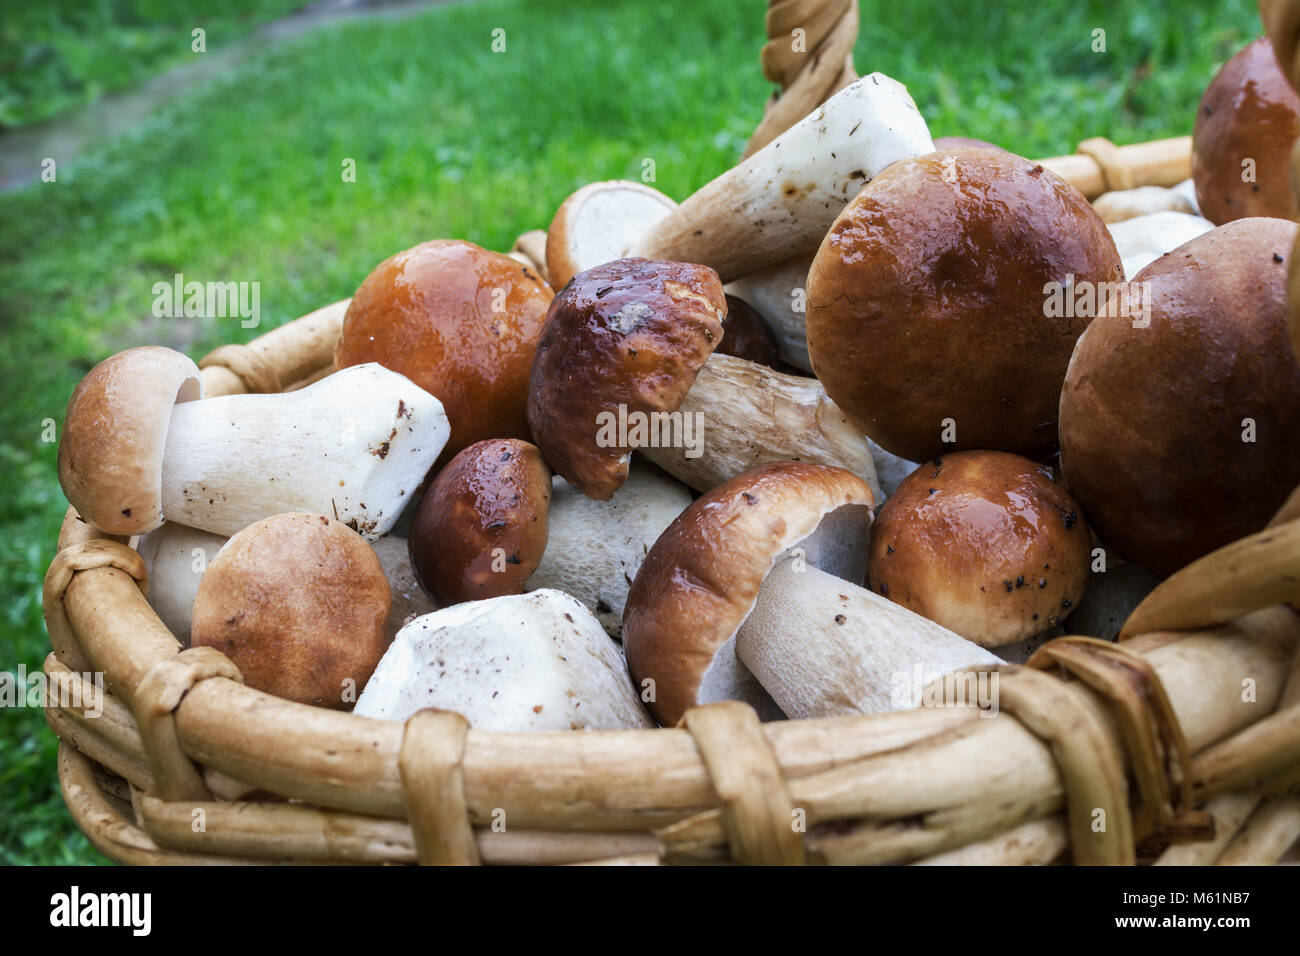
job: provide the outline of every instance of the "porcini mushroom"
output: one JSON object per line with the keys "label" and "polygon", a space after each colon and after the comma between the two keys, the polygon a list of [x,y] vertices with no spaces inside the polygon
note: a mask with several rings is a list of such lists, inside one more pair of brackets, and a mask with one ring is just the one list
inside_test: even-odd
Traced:
{"label": "porcini mushroom", "polygon": [[[678,205],[672,199],[652,188],[638,183],[617,180],[591,183],[569,196],[557,210],[547,235],[546,247],[551,276],[557,276],[554,288],[562,288],[574,275],[623,257],[625,250],[651,226]],[[775,365],[777,348],[772,329],[764,314],[729,295],[721,351],[767,365]],[[751,280],[762,285],[763,273]]]}
{"label": "porcini mushroom", "polygon": [[649,464],[633,463],[627,483],[608,501],[591,500],[560,478],[552,478],[536,447],[518,440],[500,439],[476,443],[458,454],[435,478],[415,514],[410,539],[412,563],[425,587],[443,606],[546,588],[560,589],[582,600],[613,637],[619,633],[626,594],[641,561],[656,538],[692,500],[687,489]]}
{"label": "porcini mushroom", "polygon": [[993,648],[1021,641],[1060,623],[1079,605],[1088,579],[1091,537],[1079,506],[1047,469],[1019,456],[998,452],[976,451],[950,454],[920,465],[879,510],[871,534],[869,579],[872,590],[982,646]]}
{"label": "porcini mushroom", "polygon": [[125,350],[97,364],[79,383],[69,401],[58,451],[58,473],[63,492],[82,519],[104,533],[126,536],[145,533],[160,527],[164,521],[162,479],[164,453],[174,408],[202,397],[199,369],[186,355],[161,347],[141,347]]}
{"label": "porcini mushroom", "polygon": [[613,180],[590,183],[567,197],[557,210],[547,231],[546,258],[553,289],[560,290],[574,276],[596,266],[624,257],[629,246],[677,205],[672,199],[656,189],[636,182]]}
{"label": "porcini mushroom", "polygon": [[408,539],[412,568],[426,591],[442,606],[520,593],[537,567],[548,542],[551,495],[550,472],[535,445],[516,439],[489,439],[469,446],[452,458],[430,483],[413,516]]}
{"label": "porcini mushroom", "polygon": [[59,477],[66,496],[84,519],[104,532],[127,535],[149,532],[168,520],[220,535],[231,535],[259,519],[286,511],[311,510],[329,514],[371,538],[386,532],[444,445],[449,429],[440,401],[400,375],[373,363],[342,370],[300,390],[277,394],[228,395],[199,401],[198,371],[186,357],[163,348],[130,349],[100,363],[78,384],[69,404],[59,451]]}
{"label": "porcini mushroom", "polygon": [[1072,357],[1060,401],[1061,462],[1065,480],[1104,545],[1164,578],[1199,557],[1264,528],[1300,478],[1300,366],[1290,348],[1286,320],[1287,263],[1297,234],[1297,224],[1277,219],[1249,218],[1232,221],[1188,242],[1142,269],[1133,282],[1149,294],[1149,316],[1101,316],[1083,334]]}
{"label": "porcini mushroom", "polygon": [[866,567],[866,541],[873,501],[868,485],[845,469],[788,461],[759,466],[701,496],[675,520],[651,549],[629,593],[623,628],[624,645],[634,681],[652,695],[649,706],[663,725],[674,724],[692,705],[734,698],[751,703],[762,715],[800,717],[893,709],[897,674],[911,674],[915,665],[940,675],[959,667],[998,662],[993,654],[860,586]]}
{"label": "porcini mushroom", "polygon": [[1076,340],[1091,318],[1087,308],[1052,308],[1077,288],[1091,288],[1096,296],[1122,287],[1122,263],[1104,224],[1080,192],[1044,167],[1000,150],[956,148],[898,162],[874,179],[839,216],[817,252],[808,276],[808,346],[813,367],[831,399],[887,451],[911,461],[923,461],[950,451],[979,448],[1008,451],[1038,460],[1051,454],[1057,446],[1056,413],[1061,384]]}
{"label": "porcini mushroom", "polygon": [[217,648],[232,660],[249,686],[286,699],[337,709],[348,709],[367,682],[388,645],[385,624],[391,601],[388,583],[374,551],[359,535],[338,521],[316,514],[292,513],[263,518],[234,535],[210,563],[199,585],[193,612],[192,645]]}
{"label": "porcini mushroom", "polygon": [[512,595],[454,605],[416,619],[398,633],[357,703],[354,713],[380,719],[405,720],[421,709],[433,707],[462,713],[474,728],[498,731],[643,728],[653,726],[631,683],[616,646],[584,606],[574,597],[546,588],[526,595]]}
{"label": "porcini mushroom", "polygon": [[336,351],[338,368],[374,361],[404,375],[442,401],[451,424],[451,434],[439,462],[443,463],[474,441],[498,437],[528,438],[525,410],[530,365],[552,292],[536,271],[505,256],[463,241],[443,240],[421,243],[382,262],[367,276],[350,303]]}
{"label": "porcini mushroom", "polygon": [[1219,225],[1244,217],[1273,217],[1293,219],[1300,215],[1293,193],[1291,173],[1291,148],[1300,132],[1300,97],[1282,72],[1268,36],[1262,36],[1244,47],[1225,64],[1206,89],[1196,115],[1192,149],[1192,175],[1202,216]]}
{"label": "porcini mushroom", "polygon": [[538,445],[554,470],[589,496],[607,500],[625,479],[632,449],[636,449],[685,483],[702,491],[760,461],[794,458],[846,465],[874,482],[874,467],[862,436],[851,428],[813,380],[784,375],[737,358],[711,355],[721,336],[725,301],[716,273],[704,266],[625,258],[576,275],[553,301],[533,366],[528,418]]}

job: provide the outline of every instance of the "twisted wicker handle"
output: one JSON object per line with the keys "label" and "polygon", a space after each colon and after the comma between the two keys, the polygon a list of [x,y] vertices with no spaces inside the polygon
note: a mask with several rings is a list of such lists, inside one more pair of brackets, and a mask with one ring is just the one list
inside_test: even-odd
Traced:
{"label": "twisted wicker handle", "polygon": [[781,87],[767,103],[764,116],[746,146],[744,157],[750,156],[788,129],[831,96],[858,78],[851,54],[858,35],[859,17],[857,0],[770,0],[765,22],[768,39],[759,57],[766,78]]}

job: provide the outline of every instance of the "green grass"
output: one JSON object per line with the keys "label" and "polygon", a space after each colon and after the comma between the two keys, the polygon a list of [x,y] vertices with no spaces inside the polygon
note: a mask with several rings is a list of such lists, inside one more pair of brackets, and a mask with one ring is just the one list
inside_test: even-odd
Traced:
{"label": "green grass", "polygon": [[224,0],[219,11],[199,14],[169,0],[44,0],[6,4],[0,16],[0,130],[44,121],[75,106],[99,99],[102,95],[127,88],[165,68],[195,57],[193,29],[202,28],[207,49],[216,49],[243,36],[254,27],[305,5],[305,0]]}
{"label": "green grass", "polygon": [[[91,365],[116,349],[148,341],[182,347],[196,357],[219,343],[250,338],[235,319],[194,322],[149,319],[152,283],[180,271],[191,278],[260,281],[264,329],[350,293],[378,260],[425,239],[456,236],[504,249],[520,231],[546,225],[558,202],[591,179],[640,176],[645,157],[656,161],[657,187],[679,199],[732,164],[758,119],[768,89],[758,69],[762,3],[689,0],[618,4],[493,1],[435,8],[413,19],[330,27],[256,56],[214,85],[192,93],[126,136],[60,168],[58,181],[0,197],[0,518],[6,548],[0,554],[0,668],[38,667],[47,650],[38,593],[65,506],[54,477],[55,447],[40,441],[43,420],[60,420],[70,389]],[[907,83],[936,135],[963,134],[989,139],[1029,156],[1066,152],[1079,140],[1100,133],[1124,142],[1189,133],[1199,96],[1218,65],[1259,30],[1253,3],[1127,2],[1121,12],[1112,3],[1045,0],[1009,12],[979,0],[910,0],[905,4],[864,1],[858,70],[881,70]],[[35,863],[101,859],[72,827],[56,790],[53,741],[36,710],[0,713],[0,861]],[[1091,53],[1092,29],[1106,29],[1108,53]],[[491,30],[506,29],[507,52],[491,53]],[[357,183],[342,183],[339,164],[356,159]]]}

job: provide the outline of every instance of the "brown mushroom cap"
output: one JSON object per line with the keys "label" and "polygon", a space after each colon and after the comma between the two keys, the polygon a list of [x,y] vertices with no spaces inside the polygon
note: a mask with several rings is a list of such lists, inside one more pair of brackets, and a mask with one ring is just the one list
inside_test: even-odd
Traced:
{"label": "brown mushroom cap", "polygon": [[[1300,134],[1300,98],[1284,76],[1267,36],[1249,43],[1225,64],[1205,91],[1198,110],[1193,133],[1192,173],[1201,214],[1217,225],[1245,217],[1296,218],[1299,214],[1293,193],[1291,173],[1291,146]],[[1254,176],[1247,179],[1243,162],[1252,161]]]}
{"label": "brown mushroom cap", "polygon": [[[855,522],[864,546],[874,500],[866,483],[845,469],[785,460],[758,466],[706,493],[690,505],[657,540],[639,570],[628,596],[623,625],[623,643],[635,684],[653,679],[656,699],[649,706],[661,724],[672,726],[688,708],[701,703],[708,671],[754,607],[762,583],[780,554],[811,537],[830,514],[848,508],[843,520]],[[807,560],[815,566],[833,557],[809,546]]]}
{"label": "brown mushroom cap", "polygon": [[[1124,279],[1120,257],[1103,222],[1080,192],[1043,166],[999,150],[956,148],[896,162],[863,189],[838,218],[818,250],[808,276],[807,336],[812,367],[833,401],[887,452],[917,462],[954,450],[980,448],[1008,451],[1039,459],[1057,448],[1056,418],[1060,389],[1074,344],[1089,318],[1048,316],[1048,283],[1120,283]],[[946,419],[955,423],[955,444],[946,445],[943,432]]]}
{"label": "brown mushroom cap", "polygon": [[715,350],[719,354],[730,355],[776,369],[780,363],[776,339],[771,329],[761,315],[747,303],[729,293],[725,297],[727,305],[726,316],[723,321],[723,338]]}
{"label": "brown mushroom cap", "polygon": [[694,264],[631,258],[607,263],[574,276],[552,302],[533,363],[527,420],[546,461],[555,471],[590,497],[606,500],[626,481],[631,446],[602,440],[602,415],[619,416],[620,409],[645,415],[676,410],[720,339],[727,306],[720,281],[714,269]]}
{"label": "brown mushroom cap", "polygon": [[[1263,528],[1300,479],[1300,368],[1288,340],[1285,310],[1286,265],[1298,230],[1294,222],[1252,217],[1229,223],[1190,241],[1145,267],[1134,279],[1133,290],[1150,290],[1150,327],[1135,327],[1132,317],[1098,318],[1081,338],[1066,379],[1060,410],[1063,473],[1102,542],[1161,577],[1205,554]],[[1254,441],[1245,441],[1246,418],[1254,421]]]}
{"label": "brown mushroom cap", "polygon": [[162,464],[173,405],[201,398],[201,378],[196,364],[181,353],[162,347],[139,347],[120,352],[92,368],[74,390],[67,408],[58,453],[58,474],[65,496],[84,520],[104,533],[119,535],[143,534],[162,526]]}
{"label": "brown mushroom cap", "polygon": [[552,294],[551,289],[533,270],[505,256],[457,239],[426,242],[383,261],[364,281],[349,305],[335,356],[339,368],[374,361],[405,376],[443,402],[452,434],[440,457],[441,464],[475,441],[499,437],[527,438],[526,405],[530,364]]}
{"label": "brown mushroom cap", "polygon": [[346,710],[363,689],[387,647],[386,622],[391,600],[389,586],[377,555],[359,535],[341,523],[320,515],[288,512],[261,520],[236,533],[211,561],[199,585],[193,612],[191,646],[212,646],[233,660],[248,685],[287,700]]}
{"label": "brown mushroom cap", "polygon": [[550,473],[535,445],[515,439],[492,439],[476,443],[455,456],[436,477],[419,503],[409,533],[411,563],[422,585],[441,606],[523,592],[525,583],[539,565],[547,544],[551,485]]}
{"label": "brown mushroom cap", "polygon": [[951,454],[926,462],[909,475],[881,508],[872,527],[869,578],[874,591],[984,647],[996,647],[1028,638],[1058,624],[1081,600],[1089,571],[1091,537],[1078,505],[1046,468],[1022,457],[1001,452],[977,451]]}

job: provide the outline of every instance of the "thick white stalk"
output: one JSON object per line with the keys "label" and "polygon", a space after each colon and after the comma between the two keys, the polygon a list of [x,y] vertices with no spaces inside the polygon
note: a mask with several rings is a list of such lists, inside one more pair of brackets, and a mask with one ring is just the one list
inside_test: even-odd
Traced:
{"label": "thick white stalk", "polygon": [[662,473],[651,464],[632,460],[627,482],[607,501],[590,498],[558,476],[553,479],[546,548],[540,563],[525,585],[527,591],[550,588],[571,594],[588,607],[610,635],[619,638],[628,591],[649,549],[668,526],[693,500],[687,487]]}
{"label": "thick white stalk", "polygon": [[842,467],[864,479],[878,503],[882,498],[873,459],[864,435],[854,427],[816,379],[784,374],[745,359],[715,353],[709,357],[676,413],[684,426],[690,425],[693,442],[660,442],[657,447],[640,447],[637,451],[684,483],[700,491],[709,490],[759,464],[789,459]]}
{"label": "thick white stalk", "polygon": [[959,669],[1000,664],[1000,659],[987,650],[889,600],[791,557],[778,561],[760,589],[755,606],[736,636],[736,653],[790,719],[886,712],[916,705],[930,682]]}
{"label": "thick white stalk", "polygon": [[815,246],[847,203],[886,166],[898,160],[934,151],[927,125],[904,85],[878,72],[857,80],[758,152],[697,191],[657,223],[634,244],[627,255],[701,263],[713,267],[726,282],[766,268]]}
{"label": "thick white stalk", "polygon": [[228,537],[261,518],[287,512],[314,512],[338,519],[372,540],[388,531],[448,440],[449,426],[440,401],[397,373],[372,363],[345,368],[304,389],[278,394],[233,395],[178,404],[173,411],[163,459],[162,495],[165,518]]}

